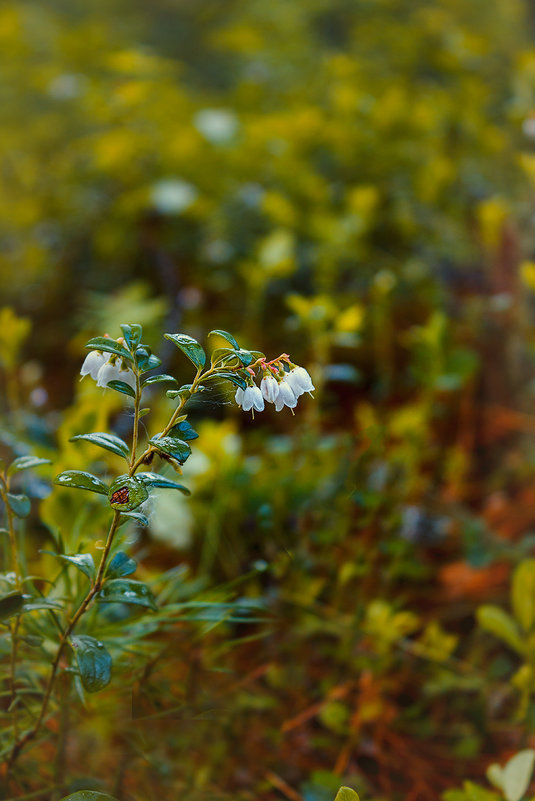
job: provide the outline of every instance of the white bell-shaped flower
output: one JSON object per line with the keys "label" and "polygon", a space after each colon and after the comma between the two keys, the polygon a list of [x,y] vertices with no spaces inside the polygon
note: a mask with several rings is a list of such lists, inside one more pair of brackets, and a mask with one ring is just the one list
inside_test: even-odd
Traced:
{"label": "white bell-shaped flower", "polygon": [[94,380],[97,380],[99,369],[106,363],[108,356],[101,352],[96,350],[92,350],[86,356],[80,371],[82,378],[89,374]]}
{"label": "white bell-shaped flower", "polygon": [[285,379],[288,383],[297,397],[306,392],[311,392],[315,390],[315,388],[312,382],[310,375],[306,369],[300,366],[296,366],[286,375]]}
{"label": "white bell-shaped flower", "polygon": [[275,407],[276,411],[281,411],[284,406],[287,406],[294,409],[297,404],[297,398],[291,386],[285,377],[279,384],[279,392],[275,401]]}
{"label": "white bell-shaped flower", "polygon": [[120,362],[109,360],[99,369],[97,377],[97,386],[106,388],[109,382],[114,381],[121,381],[129,385],[135,390],[136,386],[135,376],[132,371],[128,367],[124,367]]}
{"label": "white bell-shaped flower", "polygon": [[255,411],[264,411],[264,399],[261,390],[255,385],[246,387],[243,397],[242,406],[244,411],[254,410]]}
{"label": "white bell-shaped flower", "polygon": [[239,407],[241,407],[243,402],[244,394],[244,390],[240,387],[238,387],[235,394],[235,401]]}
{"label": "white bell-shaped flower", "polygon": [[267,401],[274,404],[279,393],[279,383],[274,376],[270,375],[265,375],[260,384],[260,388],[263,398]]}
{"label": "white bell-shaped flower", "polygon": [[132,389],[136,390],[136,379],[133,371],[129,368],[122,365],[119,370],[117,380],[121,381],[127,384],[132,387]]}

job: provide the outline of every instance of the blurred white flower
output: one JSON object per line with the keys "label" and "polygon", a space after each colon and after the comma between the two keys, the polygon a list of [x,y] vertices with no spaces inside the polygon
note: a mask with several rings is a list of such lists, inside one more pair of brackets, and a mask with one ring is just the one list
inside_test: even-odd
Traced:
{"label": "blurred white flower", "polygon": [[100,368],[106,363],[108,357],[101,352],[96,350],[93,350],[88,353],[82,365],[80,372],[82,378],[89,374],[95,381],[97,379]]}
{"label": "blurred white flower", "polygon": [[241,407],[243,402],[244,392],[243,388],[238,387],[235,394],[235,401],[239,407]]}
{"label": "blurred white flower", "polygon": [[279,384],[279,392],[275,401],[275,407],[276,411],[281,411],[284,406],[294,409],[297,404],[297,398],[291,386],[285,377]]}
{"label": "blurred white flower", "polygon": [[300,366],[296,366],[288,373],[285,379],[292,389],[297,398],[305,392],[311,392],[315,389],[308,371],[304,368]]}
{"label": "blurred white flower", "polygon": [[277,397],[279,393],[279,383],[273,375],[264,376],[260,384],[260,388],[264,399],[271,403],[275,403]]}

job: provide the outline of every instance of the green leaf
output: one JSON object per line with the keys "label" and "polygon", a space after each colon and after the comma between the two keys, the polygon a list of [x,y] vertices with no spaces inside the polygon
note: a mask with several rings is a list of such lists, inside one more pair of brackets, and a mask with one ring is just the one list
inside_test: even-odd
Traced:
{"label": "green leaf", "polygon": [[46,599],[40,599],[38,600],[34,600],[24,603],[23,610],[21,611],[25,612],[43,610],[50,610],[63,609],[62,604],[56,601],[50,601]]}
{"label": "green leaf", "polygon": [[234,349],[239,350],[240,348],[236,340],[232,335],[225,331],[220,329],[216,329],[209,332],[208,337],[214,335],[219,336],[224,339],[231,344]]}
{"label": "green leaf", "polygon": [[138,477],[146,486],[158,488],[171,488],[176,489],[187,495],[191,494],[190,490],[182,485],[159,474],[151,472],[138,473]]}
{"label": "green leaf", "polygon": [[128,345],[131,350],[134,350],[139,344],[141,340],[142,334],[142,326],[138,324],[121,324],[120,327],[123,333],[124,338]]}
{"label": "green leaf", "polygon": [[142,582],[118,578],[107,581],[100,591],[97,596],[97,601],[104,603],[122,603],[138,605],[149,608],[153,610],[157,609],[154,596],[148,586]]}
{"label": "green leaf", "polygon": [[9,477],[14,473],[29,469],[45,464],[51,464],[50,460],[29,455],[27,456],[22,456],[14,460],[9,467],[7,473]]}
{"label": "green leaf", "polygon": [[40,551],[43,553],[47,553],[62,561],[66,562],[75,566],[91,580],[95,574],[95,567],[93,558],[91,554],[73,554],[75,555],[58,554],[47,551]]}
{"label": "green leaf", "polygon": [[239,366],[241,365],[241,360],[236,350],[228,348],[216,348],[211,355],[211,365],[214,366],[218,364],[228,367]]}
{"label": "green leaf", "polygon": [[129,396],[135,399],[136,395],[135,390],[128,384],[124,382],[117,380],[114,380],[107,382],[106,386],[113,389],[118,392]]}
{"label": "green leaf", "polygon": [[183,464],[191,454],[191,447],[183,440],[171,436],[161,437],[162,438],[154,437],[150,439],[150,443],[158,450],[173,457],[175,459],[181,464]]}
{"label": "green leaf", "polygon": [[60,800],[63,801],[116,801],[118,800],[109,795],[94,791],[86,790],[80,790]]}
{"label": "green leaf", "polygon": [[22,611],[24,600],[23,594],[17,591],[15,591],[5,595],[0,598],[0,620],[5,620],[13,616],[17,615]]}
{"label": "green leaf", "polygon": [[127,349],[120,345],[113,339],[105,337],[96,337],[88,341],[85,347],[90,350],[95,350],[112,353],[118,355],[127,360],[132,362],[133,358]]}
{"label": "green leaf", "polygon": [[532,627],[535,621],[535,559],[527,559],[520,564],[515,570],[512,581],[511,600],[515,617],[523,629],[527,631]]}
{"label": "green leaf", "polygon": [[482,605],[477,610],[477,619],[480,626],[484,630],[493,634],[503,641],[519,653],[524,653],[525,647],[518,626],[511,616],[499,607],[492,605]]}
{"label": "green leaf", "polygon": [[92,637],[85,635],[77,635],[70,638],[70,643],[75,652],[82,682],[84,689],[90,692],[96,692],[104,688],[110,682],[111,674],[112,658],[101,642]]}
{"label": "green leaf", "polygon": [[118,552],[111,560],[106,570],[105,575],[108,580],[130,575],[135,572],[137,565],[136,561],[123,552]]}
{"label": "green leaf", "polygon": [[253,355],[250,351],[246,350],[240,348],[237,353],[244,367],[249,366],[253,360]]}
{"label": "green leaf", "polygon": [[136,521],[140,526],[145,527],[149,526],[149,521],[147,517],[141,513],[133,512],[123,512],[120,518],[119,525],[122,525],[130,520]]}
{"label": "green leaf", "polygon": [[211,375],[206,378],[206,383],[210,380],[217,379],[223,379],[229,381],[244,390],[247,386],[247,383],[242,377],[235,373],[229,371],[223,370],[218,370],[217,372]]}
{"label": "green leaf", "polygon": [[120,511],[130,511],[136,508],[148,498],[148,492],[143,482],[136,477],[130,477],[126,474],[120,476],[114,481],[109,489],[108,496],[111,507]]}
{"label": "green leaf", "polygon": [[148,346],[142,345],[137,347],[135,352],[136,360],[140,372],[143,373],[160,366],[162,362],[158,357],[152,354],[151,350]]}
{"label": "green leaf", "polygon": [[165,338],[173,342],[192,362],[197,368],[201,368],[205,365],[206,359],[206,355],[201,345],[193,338],[184,334],[164,334]]}
{"label": "green leaf", "polygon": [[175,436],[182,440],[189,441],[196,439],[199,435],[193,428],[188,421],[184,419],[177,423],[170,431],[171,436]]}
{"label": "green leaf", "polygon": [[16,495],[11,493],[7,493],[8,504],[14,514],[20,518],[25,518],[30,514],[31,508],[31,503],[28,497],[22,494]]}
{"label": "green leaf", "polygon": [[353,790],[347,787],[341,787],[336,796],[334,801],[359,801],[359,797],[357,793]]}
{"label": "green leaf", "polygon": [[95,433],[82,434],[71,437],[69,441],[71,442],[80,440],[90,442],[102,448],[112,452],[125,458],[129,458],[129,449],[127,444],[122,439],[117,436],[103,432],[93,432]]}
{"label": "green leaf", "polygon": [[141,383],[143,387],[151,385],[156,383],[167,382],[171,382],[177,384],[177,380],[172,376],[165,374],[160,374],[158,375],[154,375],[147,378]]}
{"label": "green leaf", "polygon": [[502,783],[503,792],[507,801],[520,801],[529,786],[535,761],[535,750],[531,749],[526,749],[519,752],[508,761],[503,769],[502,776]]}
{"label": "green leaf", "polygon": [[108,487],[101,480],[89,473],[83,471],[73,470],[69,470],[61,473],[54,479],[54,483],[63,487],[76,488],[91,491],[99,494],[108,495]]}

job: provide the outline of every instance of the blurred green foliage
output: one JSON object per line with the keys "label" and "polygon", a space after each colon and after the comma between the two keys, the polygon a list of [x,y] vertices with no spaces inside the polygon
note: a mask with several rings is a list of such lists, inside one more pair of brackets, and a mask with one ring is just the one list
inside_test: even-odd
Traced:
{"label": "blurred green foliage", "polygon": [[[258,0],[33,2],[8,2],[0,7],[0,298],[2,448],[13,457],[31,450],[54,461],[54,471],[84,469],[95,450],[68,442],[79,431],[125,431],[130,423],[118,396],[75,383],[86,337],[115,331],[119,321],[138,320],[153,344],[164,330],[203,335],[216,324],[269,352],[287,351],[312,371],[319,394],[292,419],[267,413],[252,426],[223,393],[224,414],[205,398],[193,411],[200,437],[186,471],[192,497],[160,495],[146,531],[130,535],[143,578],[149,582],[177,566],[185,602],[242,598],[264,603],[268,622],[184,620],[147,654],[167,653],[146,667],[147,652],[125,655],[119,669],[138,683],[134,698],[112,686],[70,713],[68,749],[54,731],[27,755],[18,794],[38,792],[53,800],[82,788],[106,791],[122,800],[331,801],[342,783],[356,788],[366,801],[496,798],[484,778],[489,763],[504,764],[535,737],[532,560],[534,538],[534,344],[535,23],[532,6],[520,0],[358,0]],[[102,509],[26,475],[20,487],[34,500],[25,529],[28,566],[38,573],[58,568],[52,557],[38,553],[60,536],[68,549],[102,536]],[[99,464],[115,472],[118,457],[105,453]],[[163,363],[182,369],[171,344]],[[154,412],[164,421],[170,409],[163,400]],[[61,789],[44,793],[61,776]]]}

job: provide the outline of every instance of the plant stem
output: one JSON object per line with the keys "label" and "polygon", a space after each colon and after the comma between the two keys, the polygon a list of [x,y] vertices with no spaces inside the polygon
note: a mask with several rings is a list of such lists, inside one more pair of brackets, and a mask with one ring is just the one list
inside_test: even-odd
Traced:
{"label": "plant stem", "polygon": [[[16,587],[20,591],[22,587],[21,580],[21,572],[14,521],[14,516],[9,504],[8,499],[9,480],[4,472],[4,476],[0,480],[0,492],[6,511],[10,545],[12,569],[15,575]],[[15,742],[18,737],[18,716],[15,697],[16,691],[16,669],[18,645],[18,631],[20,624],[20,615],[17,615],[14,621],[10,622],[11,638],[10,677],[11,704],[15,704],[13,711],[13,733]]]}
{"label": "plant stem", "polygon": [[138,370],[136,368],[135,373],[136,383],[134,407],[134,418],[132,440],[131,458],[129,472],[130,477],[133,473],[136,460],[136,453],[138,440],[139,422],[139,415],[141,395],[140,379]]}
{"label": "plant stem", "polygon": [[[189,397],[195,393],[201,380],[212,374],[215,369],[209,368],[205,373],[201,375],[202,367],[198,369],[190,388],[190,394],[187,398],[182,396],[178,405],[168,422],[159,436],[166,436],[175,423]],[[130,468],[129,475],[132,476],[142,464],[148,455],[156,451],[158,449],[150,444],[137,460],[133,461]],[[133,459],[135,455],[133,452]]]}
{"label": "plant stem", "polygon": [[90,589],[69,622],[60,639],[59,645],[52,666],[39,715],[35,724],[21,739],[15,742],[8,763],[8,772],[11,771],[20,753],[27,743],[34,739],[40,729],[46,715],[59,666],[67,641],[79,620],[83,615],[93,599],[101,588],[107,560],[116,530],[118,526],[121,512],[115,511],[110,527],[96,577]]}

